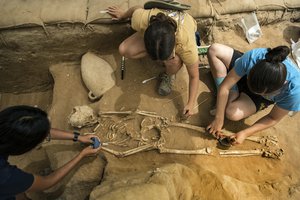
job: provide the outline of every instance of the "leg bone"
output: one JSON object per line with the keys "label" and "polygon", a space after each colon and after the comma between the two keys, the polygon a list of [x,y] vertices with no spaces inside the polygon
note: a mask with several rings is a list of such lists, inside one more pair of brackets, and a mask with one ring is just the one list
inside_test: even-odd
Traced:
{"label": "leg bone", "polygon": [[208,147],[202,149],[192,150],[183,150],[173,149],[169,149],[162,147],[158,147],[159,153],[168,153],[179,154],[196,155],[208,155],[212,153],[212,149]]}
{"label": "leg bone", "polygon": [[122,152],[113,150],[106,147],[103,147],[102,145],[102,149],[107,152],[112,154],[118,157],[124,157],[140,152],[151,149],[154,149],[154,146],[151,144],[148,144],[132,149]]}
{"label": "leg bone", "polygon": [[227,157],[231,156],[238,157],[247,156],[262,155],[264,151],[263,149],[258,149],[254,150],[228,150],[220,151],[219,154],[223,157]]}

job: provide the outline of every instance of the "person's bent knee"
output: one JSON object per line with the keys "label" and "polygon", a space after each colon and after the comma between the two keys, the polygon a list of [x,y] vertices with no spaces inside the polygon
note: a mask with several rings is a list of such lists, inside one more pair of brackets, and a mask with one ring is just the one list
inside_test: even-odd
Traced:
{"label": "person's bent knee", "polygon": [[126,48],[124,42],[122,42],[119,46],[119,52],[121,56],[123,56],[127,57],[127,54],[126,56],[127,52],[126,50],[128,49]]}
{"label": "person's bent knee", "polygon": [[243,119],[243,117],[241,111],[239,111],[239,110],[237,107],[233,106],[229,106],[231,105],[227,106],[225,113],[227,119],[231,120],[232,121],[238,121],[242,119]]}
{"label": "person's bent knee", "polygon": [[219,47],[221,47],[220,44],[216,43],[214,43],[209,47],[208,52],[208,56],[212,56],[217,54],[218,50],[219,52],[221,48]]}

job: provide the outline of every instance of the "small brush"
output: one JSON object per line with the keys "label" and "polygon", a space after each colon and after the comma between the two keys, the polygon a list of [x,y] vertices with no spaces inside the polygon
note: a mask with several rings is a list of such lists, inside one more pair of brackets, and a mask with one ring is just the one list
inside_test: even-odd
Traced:
{"label": "small brush", "polygon": [[122,56],[121,61],[121,80],[123,80],[125,76],[125,58],[126,57]]}

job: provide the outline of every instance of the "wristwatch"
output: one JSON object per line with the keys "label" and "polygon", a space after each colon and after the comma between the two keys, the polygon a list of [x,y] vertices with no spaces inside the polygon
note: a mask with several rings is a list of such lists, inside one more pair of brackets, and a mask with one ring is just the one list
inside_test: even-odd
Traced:
{"label": "wristwatch", "polygon": [[80,133],[74,131],[73,133],[74,133],[73,141],[75,142],[78,141],[78,137],[80,136]]}

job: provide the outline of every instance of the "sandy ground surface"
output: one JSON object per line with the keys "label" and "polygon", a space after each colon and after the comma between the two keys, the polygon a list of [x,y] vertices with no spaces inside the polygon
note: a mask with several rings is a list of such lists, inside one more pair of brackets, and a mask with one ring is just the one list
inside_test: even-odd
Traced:
{"label": "sandy ground surface", "polygon": [[[259,156],[242,157],[238,158],[220,157],[216,147],[217,141],[205,134],[180,128],[170,128],[170,132],[166,133],[166,146],[170,148],[191,149],[210,147],[214,150],[212,156],[192,155],[159,154],[156,150],[140,153],[124,158],[117,158],[109,153],[103,152],[107,160],[107,164],[102,182],[98,187],[98,192],[94,191],[91,198],[98,199],[129,199],[131,193],[136,194],[132,199],[155,199],[155,194],[159,194],[157,199],[300,199],[300,162],[299,133],[300,129],[299,124],[300,114],[290,117],[286,117],[276,126],[255,134],[260,136],[269,135],[278,136],[280,148],[284,149],[284,155],[280,160],[264,158]],[[214,118],[209,115],[209,111],[214,105],[216,100],[212,90],[213,86],[209,69],[200,69],[200,79],[199,96],[197,100],[199,105],[195,106],[195,115],[185,121],[181,121],[180,116],[183,106],[187,100],[187,71],[183,68],[177,75],[172,94],[166,97],[160,97],[156,92],[157,84],[155,79],[143,85],[143,80],[156,76],[164,69],[160,64],[152,61],[148,58],[126,61],[126,75],[124,80],[120,80],[119,63],[120,58],[116,50],[113,55],[100,55],[110,63],[115,71],[117,79],[116,86],[107,92],[99,102],[91,104],[95,111],[128,110],[139,109],[154,112],[176,122],[181,122],[204,127]],[[78,105],[90,104],[86,97],[87,91],[76,88],[78,93],[65,96],[58,94],[54,85],[53,97],[58,107],[51,106],[52,98],[52,91],[19,95],[9,94],[1,94],[1,109],[11,105],[21,104],[36,105],[51,112],[52,125],[58,128],[73,129],[67,123],[67,117],[71,111],[73,106]],[[289,38],[299,38],[299,23],[282,22],[277,24],[262,27],[263,36],[251,45],[247,43],[241,29],[223,29],[216,27],[212,29],[215,42],[226,44],[243,52],[258,47],[274,47],[278,45],[290,45]],[[164,183],[151,179],[151,181],[167,189],[168,195],[153,184],[149,184],[141,189],[137,186],[150,181],[146,178],[149,173],[159,169],[163,169],[177,177],[172,179],[175,184],[173,194],[169,188],[170,183]],[[43,166],[34,166],[43,156],[40,149],[29,153],[36,156],[29,159],[21,156],[11,158],[11,162],[25,169],[46,167],[45,161]],[[235,132],[254,123],[258,119],[269,112],[269,108],[239,122],[225,121],[224,127],[228,130]],[[261,144],[246,141],[241,145],[232,147],[232,149],[249,149],[264,148]],[[169,165],[180,169],[178,174],[169,169]],[[207,65],[207,58],[200,56],[201,64]],[[71,100],[72,96],[83,100],[75,102]],[[105,134],[98,133],[101,139],[105,140]],[[83,131],[92,131],[90,127]],[[59,105],[63,111],[58,110]],[[114,147],[120,150],[122,147]]]}

